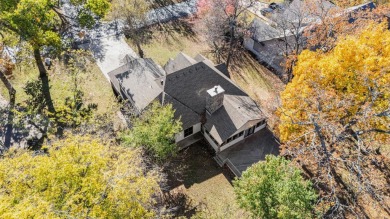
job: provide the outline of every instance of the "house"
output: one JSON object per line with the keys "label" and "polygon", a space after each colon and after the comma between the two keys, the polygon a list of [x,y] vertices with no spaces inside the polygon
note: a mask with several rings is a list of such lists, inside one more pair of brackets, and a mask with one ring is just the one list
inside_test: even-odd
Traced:
{"label": "house", "polygon": [[[248,50],[255,54],[259,61],[273,71],[278,75],[282,75],[285,71],[284,62],[285,64],[285,52],[289,53],[296,44],[295,36],[301,36],[301,34],[320,22],[320,16],[324,13],[331,14],[334,16],[349,15],[358,11],[363,10],[371,9],[375,8],[375,3],[369,2],[342,10],[329,1],[314,1],[308,4],[301,0],[293,0],[290,4],[279,6],[276,10],[274,5],[269,5],[267,12],[267,16],[258,16],[261,18],[255,18],[251,25],[251,36],[244,39],[244,47]],[[305,37],[300,37],[301,48],[305,49],[306,39]],[[352,23],[355,19],[348,20]],[[286,43],[287,42],[288,47],[286,50]]]}
{"label": "house", "polygon": [[251,37],[244,38],[244,47],[251,52],[256,55],[257,59],[262,62],[262,64],[269,68],[278,75],[282,75],[285,70],[283,65],[281,64],[285,62],[285,39],[287,39],[289,44],[293,45],[294,41],[293,34],[288,32],[283,32],[283,30],[276,27],[276,24],[268,22],[258,18],[253,20],[251,27]]}
{"label": "house", "polygon": [[175,135],[175,140],[180,147],[184,148],[203,138],[210,144],[217,154],[224,151],[266,127],[266,118],[255,102],[238,86],[230,79],[226,67],[222,65],[215,65],[209,60],[201,55],[192,58],[183,53],[179,53],[175,59],[170,59],[163,69],[151,59],[133,59],[125,58],[122,66],[109,73],[113,88],[117,93],[130,102],[136,113],[141,113],[152,101],[158,101],[163,104],[171,103],[175,110],[174,117],[181,120],[183,130]]}

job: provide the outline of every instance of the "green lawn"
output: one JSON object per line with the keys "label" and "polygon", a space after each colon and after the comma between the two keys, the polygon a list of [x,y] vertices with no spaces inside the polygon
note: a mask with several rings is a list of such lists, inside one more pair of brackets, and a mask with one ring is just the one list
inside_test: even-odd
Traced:
{"label": "green lawn", "polygon": [[230,72],[232,80],[236,82],[239,86],[247,92],[249,96],[255,100],[259,105],[262,111],[268,118],[267,124],[275,131],[278,119],[275,112],[280,104],[280,92],[283,91],[285,86],[279,78],[266,68],[263,66],[246,51],[242,53],[240,60],[236,60],[236,65],[231,68]]}
{"label": "green lawn", "polygon": [[[146,44],[142,46],[145,53],[145,58],[151,58],[160,65],[164,66],[170,58],[175,58],[179,52],[183,52],[192,57],[194,57],[199,53],[209,58],[210,58],[210,49],[205,39],[197,34],[192,30],[193,26],[185,22],[174,22],[176,23],[164,24],[162,29],[158,27],[153,27],[153,35],[151,40]],[[135,48],[137,48],[131,40],[127,40],[128,44],[137,51]]]}
{"label": "green lawn", "polygon": [[[92,63],[87,67],[87,72],[84,73],[80,73],[79,77],[81,81],[80,88],[84,93],[84,98],[85,104],[94,103],[98,105],[97,114],[109,113],[111,114],[117,111],[119,108],[109,82],[104,76],[96,64]],[[72,77],[65,71],[65,67],[56,61],[51,70],[49,70],[49,76],[51,88],[51,94],[54,104],[57,105],[65,100],[65,98],[71,96],[72,82],[73,84]],[[28,98],[22,87],[29,81],[38,79],[39,74],[37,68],[32,64],[29,65],[25,64],[17,66],[10,81],[16,89],[16,102],[20,103],[24,101]],[[0,91],[2,96],[8,99],[8,95],[4,86],[0,86]]]}
{"label": "green lawn", "polygon": [[229,170],[219,167],[216,162],[212,159],[211,146],[208,146],[207,143],[201,141],[180,152],[174,163],[175,168],[171,169],[178,169],[181,171],[174,171],[176,174],[169,173],[169,184],[172,189],[171,192],[181,192],[188,196],[189,209],[197,208],[195,211],[188,211],[182,214],[188,217],[193,216],[197,216],[194,218],[217,218],[226,219],[249,218],[248,213],[238,207],[238,205],[235,201],[235,196],[231,182],[233,175]]}

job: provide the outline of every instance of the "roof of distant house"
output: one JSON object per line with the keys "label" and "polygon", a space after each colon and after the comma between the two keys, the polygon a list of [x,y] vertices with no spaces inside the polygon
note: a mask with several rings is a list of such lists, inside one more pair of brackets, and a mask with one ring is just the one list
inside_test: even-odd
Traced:
{"label": "roof of distant house", "polygon": [[255,18],[252,23],[252,28],[251,26],[253,33],[252,38],[255,39],[260,42],[269,40],[282,37],[283,36],[283,32],[280,30],[272,26],[265,21],[262,20],[258,18]]}
{"label": "roof of distant house", "polygon": [[286,5],[284,10],[282,14],[286,20],[294,22],[302,22],[305,24],[318,21],[320,17],[316,15],[320,15],[323,13],[327,13],[331,10],[338,9],[340,8],[329,1],[323,0],[317,0],[307,1],[297,0],[293,0],[291,3]]}

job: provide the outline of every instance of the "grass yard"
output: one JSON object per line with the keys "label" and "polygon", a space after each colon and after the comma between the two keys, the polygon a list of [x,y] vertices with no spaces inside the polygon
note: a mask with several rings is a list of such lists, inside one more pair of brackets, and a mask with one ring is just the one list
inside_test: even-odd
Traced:
{"label": "grass yard", "polygon": [[[119,106],[112,91],[111,86],[96,64],[92,63],[87,66],[87,72],[81,73],[79,75],[80,82],[79,87],[84,93],[84,98],[85,104],[94,103],[98,105],[97,111],[97,115],[107,113],[113,115],[119,110]],[[49,76],[51,88],[51,94],[54,104],[57,105],[64,102],[65,98],[72,95],[71,91],[73,84],[72,78],[69,73],[65,71],[63,66],[57,62],[55,62],[51,70],[49,70]],[[14,71],[13,76],[10,80],[17,92],[16,95],[16,102],[20,103],[26,100],[27,96],[23,89],[23,88],[27,82],[38,79],[39,72],[33,63],[29,65],[25,65],[17,66]],[[0,91],[2,96],[8,99],[8,94],[4,86],[0,86]]]}
{"label": "grass yard", "polygon": [[[206,57],[210,58],[210,49],[205,39],[194,31],[194,24],[185,20],[183,21],[177,21],[163,25],[163,30],[158,27],[153,27],[153,34],[152,38],[148,44],[142,46],[145,53],[145,58],[151,58],[157,63],[163,67],[167,62],[171,58],[175,58],[179,52],[183,52],[192,57],[194,57],[200,53]],[[131,40],[127,40],[127,41],[132,49],[133,47],[136,52],[136,47],[137,48]]]}
{"label": "grass yard", "polygon": [[278,119],[276,115],[275,117],[275,112],[281,103],[280,96],[280,92],[284,90],[285,86],[279,78],[266,68],[259,63],[249,52],[245,51],[239,60],[235,60],[235,65],[231,67],[230,72],[232,80],[236,82],[239,86],[247,92],[249,96],[255,100],[259,105],[262,111],[268,118],[268,125],[274,130],[276,130],[276,126]]}
{"label": "grass yard", "polygon": [[217,164],[212,158],[212,152],[207,143],[201,141],[191,146],[180,153],[174,163],[179,173],[173,171],[168,173],[169,181],[171,188],[171,192],[182,192],[188,196],[189,202],[189,209],[197,208],[196,210],[183,212],[183,216],[189,217],[194,215],[200,218],[219,218],[223,219],[236,218],[248,218],[249,216],[246,212],[240,209],[235,201],[235,197],[231,183],[233,175],[229,170],[221,168]]}

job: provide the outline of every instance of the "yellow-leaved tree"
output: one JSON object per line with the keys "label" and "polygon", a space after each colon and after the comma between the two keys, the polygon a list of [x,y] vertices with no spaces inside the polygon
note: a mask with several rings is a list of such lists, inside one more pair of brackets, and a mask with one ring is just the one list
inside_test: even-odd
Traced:
{"label": "yellow-leaved tree", "polygon": [[157,173],[151,171],[147,172],[142,165],[142,160],[138,150],[131,149],[115,146],[107,146],[100,142],[87,137],[70,136],[66,140],[60,141],[47,148],[45,153],[40,153],[23,150],[9,150],[0,161],[0,218],[153,218],[155,214],[153,208],[155,201],[153,197],[159,190]]}
{"label": "yellow-leaved tree", "polygon": [[390,31],[386,29],[386,22],[379,25],[371,24],[358,36],[349,36],[339,41],[335,49],[328,53],[314,52],[306,50],[299,57],[299,61],[294,69],[294,80],[286,88],[282,95],[283,103],[281,117],[282,122],[280,129],[282,141],[287,141],[295,138],[303,134],[308,129],[297,122],[310,121],[311,112],[317,112],[320,107],[322,112],[327,112],[326,117],[333,120],[337,120],[345,124],[355,121],[357,114],[370,111],[370,115],[366,115],[366,120],[356,120],[355,126],[365,129],[371,128],[381,130],[386,130],[390,120],[388,116],[378,116],[382,113],[389,113],[390,101]]}
{"label": "yellow-leaved tree", "polygon": [[298,62],[294,69],[294,78],[282,94],[282,106],[279,110],[281,122],[279,127],[281,139],[284,143],[281,153],[292,158],[314,182],[321,195],[318,209],[326,217],[377,217],[390,214],[390,198],[386,193],[390,174],[388,170],[390,149],[390,32],[387,28],[387,23],[371,23],[357,35],[340,37],[335,47],[330,51],[326,53],[319,51],[303,51],[298,58]]}

